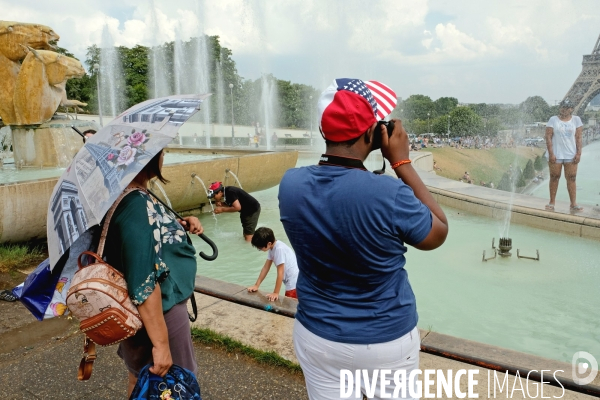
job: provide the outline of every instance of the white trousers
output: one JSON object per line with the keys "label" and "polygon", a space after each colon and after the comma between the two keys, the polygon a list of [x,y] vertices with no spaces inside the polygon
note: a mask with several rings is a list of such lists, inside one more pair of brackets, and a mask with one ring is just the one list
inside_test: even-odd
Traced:
{"label": "white trousers", "polygon": [[[368,377],[373,377],[373,370],[391,370],[392,377],[395,371],[400,370],[407,371],[404,376],[408,377],[411,371],[419,367],[420,336],[416,326],[412,331],[397,339],[389,342],[364,345],[340,343],[327,340],[320,337],[307,330],[301,323],[295,320],[293,335],[294,348],[304,374],[307,391],[310,400],[330,400],[341,399],[344,380],[340,381],[341,370],[349,370],[354,375],[356,370],[368,370]],[[368,390],[365,384],[370,385],[375,384],[374,397],[368,397],[375,399],[389,398],[396,399],[415,399],[409,396],[410,391],[406,391],[407,397],[392,397],[396,385],[392,379],[389,385],[382,387],[380,379],[365,383],[364,378],[360,384],[360,393],[352,392],[351,399],[357,398],[362,399],[362,394],[371,395],[372,387]],[[416,392],[415,386],[412,393]]]}

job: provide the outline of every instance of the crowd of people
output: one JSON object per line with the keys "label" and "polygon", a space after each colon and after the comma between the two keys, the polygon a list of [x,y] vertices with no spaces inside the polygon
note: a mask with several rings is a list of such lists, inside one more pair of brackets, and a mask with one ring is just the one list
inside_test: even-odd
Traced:
{"label": "crowd of people", "polygon": [[450,138],[446,137],[435,137],[431,138],[418,136],[411,143],[411,151],[418,151],[427,148],[432,148],[451,147],[457,149],[483,149],[485,150],[493,148],[515,148],[519,142],[512,139],[503,139],[496,137],[474,136],[462,137],[462,136]]}

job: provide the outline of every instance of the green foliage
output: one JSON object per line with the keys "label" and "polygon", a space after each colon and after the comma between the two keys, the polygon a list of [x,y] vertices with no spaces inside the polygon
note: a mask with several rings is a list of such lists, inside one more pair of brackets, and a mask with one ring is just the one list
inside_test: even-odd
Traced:
{"label": "green foliage", "polygon": [[46,258],[43,252],[37,247],[28,245],[4,244],[0,246],[0,272],[8,272],[16,270],[20,268],[26,268],[37,264]]}
{"label": "green foliage", "polygon": [[458,106],[458,99],[451,97],[442,97],[434,101],[435,113],[436,115],[441,116],[449,114],[453,110]]}
{"label": "green foliage", "polygon": [[[402,119],[405,127],[410,133],[421,134],[430,131],[443,136],[448,132],[448,114],[450,118],[450,136],[496,135],[500,129],[520,128],[523,123],[544,121],[557,112],[556,106],[551,107],[539,96],[530,97],[516,107],[480,103],[462,107],[458,106],[459,100],[453,97],[441,97],[434,101],[428,96],[416,94],[399,103],[393,112],[392,117]],[[236,125],[251,125],[259,122],[261,126],[265,126],[264,115],[260,100],[263,88],[262,79],[253,80],[245,79],[239,75],[231,50],[221,45],[219,36],[206,36],[209,59],[214,60],[213,65],[209,65],[209,91],[214,94],[209,99],[212,122],[231,123],[231,105]],[[312,122],[313,132],[317,127],[316,105],[320,91],[310,86],[280,80],[269,74],[264,77],[276,87],[279,109],[274,111],[278,120],[270,121],[270,126],[291,127],[309,130]],[[125,107],[130,107],[153,96],[150,78],[151,48],[138,45],[131,48],[121,46],[117,48],[122,63],[124,83]],[[68,80],[66,89],[68,97],[88,103],[86,111],[98,113],[97,72],[92,67],[100,61],[100,49],[94,44],[87,49],[85,64],[89,72],[81,79]],[[159,45],[156,50],[165,71],[173,71],[175,47],[174,41]],[[195,48],[199,47],[199,38],[192,38],[180,46]],[[168,72],[165,85],[173,89],[175,85],[174,73]],[[218,98],[218,71],[224,85],[223,99]],[[220,115],[218,104],[225,105],[225,112]],[[59,48],[63,54],[73,56],[68,50]],[[230,91],[228,84],[234,84]]]}
{"label": "green foliage", "polygon": [[516,183],[516,187],[520,188],[526,186],[526,181],[523,173],[520,168],[517,168],[514,173],[513,176],[513,178]]}
{"label": "green foliage", "polygon": [[192,338],[196,341],[204,344],[216,346],[228,352],[238,352],[253,358],[259,363],[282,367],[294,373],[302,373],[301,366],[283,358],[276,353],[272,351],[267,352],[255,349],[246,345],[227,336],[222,335],[209,329],[192,328]]}
{"label": "green foliage", "polygon": [[146,100],[149,98],[148,87],[149,57],[149,48],[139,45],[132,48],[128,48],[122,46],[118,48],[124,74],[126,103],[125,106],[126,109]]}
{"label": "green foliage", "polygon": [[500,190],[508,191],[512,191],[512,187],[510,179],[510,176],[508,172],[507,172],[503,174],[501,179],[497,187]]}
{"label": "green foliage", "polygon": [[547,165],[544,161],[542,156],[537,156],[534,162],[534,169],[537,171],[542,171]]}
{"label": "green foliage", "polygon": [[433,102],[430,97],[422,95],[412,95],[403,102],[403,110],[404,118],[409,120],[413,120],[418,119],[427,121],[429,112],[429,118],[435,118],[435,106]]}
{"label": "green foliage", "polygon": [[550,106],[548,104],[542,97],[538,96],[533,96],[528,98],[520,104],[519,109],[522,114],[522,123],[532,123],[537,122],[546,121],[554,114],[551,114]]}
{"label": "green foliage", "polygon": [[528,161],[522,175],[524,179],[533,179],[535,175],[534,164],[532,160],[528,160]]}
{"label": "green foliage", "polygon": [[450,128],[452,136],[471,136],[480,134],[483,127],[483,121],[470,107],[456,107],[450,114]]}

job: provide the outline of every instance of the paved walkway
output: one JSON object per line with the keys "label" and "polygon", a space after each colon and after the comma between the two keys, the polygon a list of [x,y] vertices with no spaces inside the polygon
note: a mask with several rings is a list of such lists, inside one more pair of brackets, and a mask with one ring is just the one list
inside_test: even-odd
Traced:
{"label": "paved walkway", "polygon": [[[100,348],[92,379],[87,382],[77,382],[76,373],[81,354],[82,335],[78,333],[76,323],[65,318],[52,320],[40,323],[32,319],[30,323],[3,332],[0,339],[0,386],[2,399],[111,399],[126,398],[126,371],[121,361],[116,355],[116,347]],[[261,365],[241,354],[230,353],[198,343],[195,346],[199,369],[198,379],[201,385],[204,400],[247,399],[307,399],[302,376],[290,373],[281,368]],[[291,339],[293,319],[272,312],[268,312],[197,294],[199,313],[197,326],[209,328],[253,347],[265,350],[272,350],[286,358],[295,361]],[[442,370],[479,369],[475,391],[482,398],[488,398],[488,370],[428,354],[421,353],[420,369],[438,369]],[[562,389],[544,385],[544,396],[575,400],[593,399],[593,397],[568,391],[563,394]],[[45,330],[47,332],[27,343],[18,341],[27,332]],[[508,398],[506,386],[501,394],[498,390],[496,398],[501,399],[511,398],[524,399],[519,390]],[[256,302],[265,300],[260,294],[250,295],[239,289],[237,295],[253,297]],[[522,380],[522,384],[534,394],[538,384]],[[13,306],[12,312],[28,312],[18,303]],[[556,367],[555,362],[548,365],[539,365],[537,369],[551,369]],[[507,376],[510,389],[516,384],[514,376]],[[510,351],[502,351],[500,355],[512,359]],[[499,382],[504,382],[504,374],[498,373]],[[287,304],[279,303],[274,306],[284,308]],[[428,336],[423,343],[433,340]],[[14,340],[18,346],[10,345]],[[431,393],[436,393],[435,385]],[[466,390],[464,382],[461,387]]]}
{"label": "paved walkway", "polygon": [[[110,400],[126,398],[127,372],[120,358],[116,354],[116,347],[98,348],[98,356],[91,379],[86,382],[79,382],[76,377],[82,346],[82,335],[77,332],[77,324],[64,318],[55,320],[60,322],[61,327],[53,330],[56,336],[39,339],[7,351],[9,336],[3,337],[0,349],[0,399],[55,399]],[[219,349],[196,343],[195,348],[199,369],[198,377],[204,400],[251,399],[278,399],[307,400],[302,374],[291,374],[285,369],[260,364],[242,354],[228,353]],[[52,320],[41,323],[34,320],[32,316],[32,323],[7,332],[16,339],[25,331],[35,330],[48,325]],[[14,303],[13,310],[20,312],[28,312],[19,303]]]}

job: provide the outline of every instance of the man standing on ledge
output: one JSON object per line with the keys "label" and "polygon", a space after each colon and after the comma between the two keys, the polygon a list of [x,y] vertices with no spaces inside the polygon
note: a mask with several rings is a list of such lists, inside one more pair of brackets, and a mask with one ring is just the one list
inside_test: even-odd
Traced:
{"label": "man standing on ledge", "polygon": [[[288,170],[281,181],[279,195],[281,221],[297,256],[299,271],[297,283],[298,306],[294,328],[294,347],[305,377],[309,399],[340,399],[340,370],[368,370],[371,377],[374,369],[406,371],[406,376],[419,367],[420,338],[417,323],[416,301],[405,269],[407,245],[422,250],[432,250],[443,244],[449,231],[446,217],[416,173],[409,160],[409,140],[400,120],[393,120],[394,128],[389,139],[387,128],[376,123],[391,113],[397,101],[395,93],[388,87],[376,81],[364,82],[358,79],[337,79],[320,97],[318,104],[320,130],[326,141],[326,151],[318,165]],[[368,172],[362,164],[370,152],[379,148],[398,178]],[[390,383],[386,388],[377,380],[374,398],[383,398],[394,391],[395,383]],[[361,391],[365,393],[365,385],[361,382]]]}
{"label": "man standing on ledge", "polygon": [[214,198],[217,206],[214,210],[215,214],[219,214],[225,212],[239,212],[243,230],[243,234],[246,241],[250,242],[255,231],[261,211],[260,203],[252,196],[240,188],[232,186],[223,186],[221,182],[213,182],[209,188],[208,199]]}

